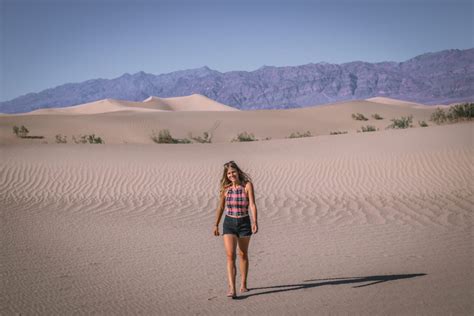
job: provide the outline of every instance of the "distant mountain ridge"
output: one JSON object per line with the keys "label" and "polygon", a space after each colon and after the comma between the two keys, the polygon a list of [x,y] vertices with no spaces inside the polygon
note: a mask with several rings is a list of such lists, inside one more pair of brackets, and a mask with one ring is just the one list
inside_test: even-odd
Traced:
{"label": "distant mountain ridge", "polygon": [[251,109],[263,109],[292,108],[323,104],[339,101],[370,98],[380,96],[428,104],[445,104],[474,100],[474,48],[463,50],[454,49],[420,55],[401,63],[393,62],[370,63],[358,61],[340,64],[323,63],[281,67],[265,66],[253,71],[232,71],[223,73],[206,67],[157,75],[149,74],[142,71],[132,75],[127,73],[115,79],[93,79],[78,83],[70,83],[36,93],[30,93],[11,100],[0,103],[0,113],[20,113],[42,108],[65,107],[109,98],[132,101],[142,101],[151,96],[164,97],[173,97],[200,94],[216,101],[242,110]]}

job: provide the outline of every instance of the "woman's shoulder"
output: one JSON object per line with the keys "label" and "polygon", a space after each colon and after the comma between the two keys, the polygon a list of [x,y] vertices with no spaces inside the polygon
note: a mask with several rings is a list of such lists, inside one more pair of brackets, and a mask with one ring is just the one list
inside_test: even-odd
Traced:
{"label": "woman's shoulder", "polygon": [[244,187],[246,191],[253,189],[253,185],[251,181],[248,181],[244,183],[243,186]]}

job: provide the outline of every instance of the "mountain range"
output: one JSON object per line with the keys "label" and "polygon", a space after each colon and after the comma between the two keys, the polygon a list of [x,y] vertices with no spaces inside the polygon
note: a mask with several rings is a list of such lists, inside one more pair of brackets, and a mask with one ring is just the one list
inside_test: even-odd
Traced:
{"label": "mountain range", "polygon": [[60,108],[109,98],[130,101],[143,101],[151,96],[164,97],[173,97],[200,94],[216,101],[242,110],[290,108],[318,105],[347,100],[364,99],[380,96],[427,104],[447,104],[474,100],[474,48],[464,50],[454,49],[420,55],[403,62],[388,62],[372,63],[357,61],[340,64],[321,63],[281,67],[265,66],[253,71],[237,71],[221,72],[205,67],[157,75],[146,73],[142,71],[134,74],[125,74],[115,79],[93,79],[78,83],[68,83],[36,93],[30,93],[5,102],[0,102],[0,113],[21,113],[43,108]]}

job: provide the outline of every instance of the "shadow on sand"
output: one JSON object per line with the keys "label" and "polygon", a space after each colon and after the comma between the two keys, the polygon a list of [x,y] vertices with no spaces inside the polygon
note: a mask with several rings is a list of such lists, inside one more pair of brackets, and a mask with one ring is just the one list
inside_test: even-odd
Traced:
{"label": "shadow on sand", "polygon": [[[427,275],[424,273],[417,274],[408,274],[386,275],[381,275],[361,277],[346,277],[336,278],[320,279],[304,280],[305,283],[281,285],[270,286],[266,287],[259,287],[249,288],[250,291],[244,294],[239,295],[236,299],[244,299],[248,297],[253,296],[269,294],[290,291],[313,288],[321,286],[331,285],[354,284],[353,288],[364,287],[390,281],[412,278]],[[267,291],[256,293],[250,293],[254,290],[263,290],[268,289]],[[369,283],[367,284],[354,285],[358,283]]]}

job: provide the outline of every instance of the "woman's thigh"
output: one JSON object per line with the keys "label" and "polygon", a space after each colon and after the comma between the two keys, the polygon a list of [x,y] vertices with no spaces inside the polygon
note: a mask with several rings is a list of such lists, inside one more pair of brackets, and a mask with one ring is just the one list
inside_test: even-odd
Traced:
{"label": "woman's thigh", "polygon": [[238,239],[236,235],[230,234],[224,234],[223,236],[224,240],[224,244],[227,256],[230,257],[234,257],[235,255],[236,248]]}
{"label": "woman's thigh", "polygon": [[239,251],[239,255],[241,255],[241,256],[248,253],[248,249],[250,241],[250,236],[246,237],[242,237],[238,238],[237,242],[238,244]]}

